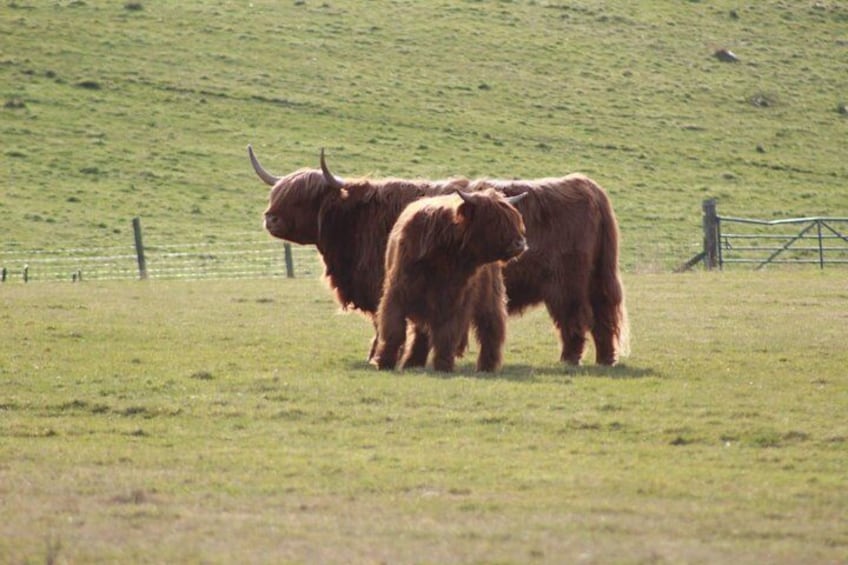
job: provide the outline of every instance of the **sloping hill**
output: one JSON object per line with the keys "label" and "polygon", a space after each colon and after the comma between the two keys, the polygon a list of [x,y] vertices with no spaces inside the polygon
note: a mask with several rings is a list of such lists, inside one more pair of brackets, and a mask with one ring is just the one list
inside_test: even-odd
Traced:
{"label": "sloping hill", "polygon": [[[726,212],[764,217],[848,213],[845,103],[848,98],[848,7],[836,2],[761,2],[745,6],[732,2],[549,2],[465,1],[393,2],[229,1],[96,3],[79,1],[47,3],[15,0],[0,11],[4,39],[0,56],[0,124],[4,178],[0,208],[2,246],[22,248],[88,245],[130,241],[130,218],[140,214],[154,239],[222,238],[257,229],[267,193],[247,164],[245,145],[253,142],[263,162],[278,174],[316,164],[319,147],[326,146],[331,165],[342,175],[473,176],[547,176],[582,170],[597,179],[612,194],[624,233],[623,262],[629,267],[682,254],[699,241],[700,200],[715,195]],[[716,48],[729,48],[740,61],[726,64],[712,56]]]}

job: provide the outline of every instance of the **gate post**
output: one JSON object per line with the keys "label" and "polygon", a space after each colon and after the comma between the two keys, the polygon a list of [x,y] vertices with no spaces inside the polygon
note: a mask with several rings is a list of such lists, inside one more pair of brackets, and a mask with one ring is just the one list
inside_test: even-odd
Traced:
{"label": "gate post", "polygon": [[146,280],[147,278],[146,260],[144,254],[144,248],[142,240],[142,235],[140,219],[139,217],[134,217],[132,221],[137,258],[139,273],[139,280]]}
{"label": "gate post", "polygon": [[287,242],[284,245],[284,256],[286,271],[287,278],[294,278],[294,270],[292,252],[291,244]]}
{"label": "gate post", "polygon": [[711,270],[719,266],[719,221],[716,209],[716,199],[712,198],[704,201],[702,206],[703,212],[704,248],[704,262],[706,269]]}

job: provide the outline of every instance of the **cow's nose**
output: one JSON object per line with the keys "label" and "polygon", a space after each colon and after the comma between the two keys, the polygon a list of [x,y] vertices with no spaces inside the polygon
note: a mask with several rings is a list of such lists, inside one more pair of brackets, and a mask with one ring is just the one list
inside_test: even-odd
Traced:
{"label": "cow's nose", "polygon": [[515,255],[522,253],[528,249],[527,243],[526,242],[526,238],[521,238],[514,241],[513,244],[513,250],[515,253]]}
{"label": "cow's nose", "polygon": [[513,240],[513,241],[507,250],[507,258],[512,258],[516,257],[524,252],[527,248],[526,239],[524,238]]}
{"label": "cow's nose", "polygon": [[265,214],[264,217],[264,225],[267,230],[276,224],[276,218],[274,215],[270,214]]}

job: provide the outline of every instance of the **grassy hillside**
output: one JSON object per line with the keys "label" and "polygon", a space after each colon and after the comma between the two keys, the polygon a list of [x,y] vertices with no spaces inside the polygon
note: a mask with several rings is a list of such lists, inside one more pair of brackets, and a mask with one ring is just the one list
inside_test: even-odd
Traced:
{"label": "grassy hillside", "polygon": [[[130,218],[141,215],[152,240],[219,238],[257,228],[267,192],[248,167],[244,147],[251,141],[268,167],[279,173],[316,164],[319,147],[326,146],[332,167],[341,175],[476,176],[547,176],[583,170],[610,191],[622,224],[625,265],[683,254],[699,241],[700,201],[714,195],[727,213],[765,217],[848,213],[848,161],[845,157],[848,117],[837,109],[848,100],[848,7],[836,2],[602,2],[505,1],[349,2],[287,1],[118,2],[14,0],[0,9],[0,127],[3,169],[0,204],[0,241],[4,247],[35,248],[103,244],[130,238]],[[723,64],[711,56],[716,47],[730,48],[741,61]]]}
{"label": "grassy hillside", "polygon": [[841,563],[847,560],[848,459],[846,315],[842,272],[628,275],[635,350],[624,365],[610,370],[593,366],[567,371],[559,364],[555,337],[544,309],[510,321],[504,369],[492,377],[473,372],[476,344],[451,378],[429,372],[380,373],[363,361],[372,329],[359,315],[339,316],[330,297],[315,280],[6,285],[0,293],[0,383],[0,562],[311,563]]}

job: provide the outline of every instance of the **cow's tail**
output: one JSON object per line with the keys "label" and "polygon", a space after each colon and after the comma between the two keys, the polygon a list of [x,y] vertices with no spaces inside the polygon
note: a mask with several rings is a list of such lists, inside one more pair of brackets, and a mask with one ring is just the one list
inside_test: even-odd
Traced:
{"label": "cow's tail", "polygon": [[599,330],[611,339],[614,355],[618,359],[609,359],[608,362],[613,362],[630,354],[630,332],[624,290],[619,271],[619,233],[618,224],[609,197],[601,188],[598,199],[600,220],[599,248],[595,270],[595,277],[593,305],[596,324],[600,324]]}

